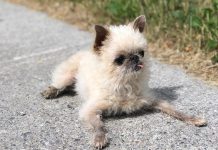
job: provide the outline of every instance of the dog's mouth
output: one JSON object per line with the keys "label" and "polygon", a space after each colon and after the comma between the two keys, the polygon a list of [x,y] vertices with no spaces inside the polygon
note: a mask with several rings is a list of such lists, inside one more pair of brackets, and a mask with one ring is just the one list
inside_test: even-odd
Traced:
{"label": "dog's mouth", "polygon": [[135,64],[133,68],[135,70],[133,71],[138,71],[144,68],[144,64],[142,62],[138,62],[140,63]]}

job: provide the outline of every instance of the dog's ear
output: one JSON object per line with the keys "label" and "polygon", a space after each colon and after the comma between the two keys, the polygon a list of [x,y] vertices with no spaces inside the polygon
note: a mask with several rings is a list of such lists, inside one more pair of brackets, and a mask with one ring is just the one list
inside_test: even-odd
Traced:
{"label": "dog's ear", "polygon": [[141,33],[144,31],[146,19],[144,15],[142,15],[138,17],[133,21],[133,26],[134,30],[136,30],[140,32]]}
{"label": "dog's ear", "polygon": [[109,31],[104,27],[100,25],[95,25],[96,36],[95,38],[94,47],[94,51],[99,54],[100,54],[100,49],[103,45],[103,40],[104,42],[109,34]]}

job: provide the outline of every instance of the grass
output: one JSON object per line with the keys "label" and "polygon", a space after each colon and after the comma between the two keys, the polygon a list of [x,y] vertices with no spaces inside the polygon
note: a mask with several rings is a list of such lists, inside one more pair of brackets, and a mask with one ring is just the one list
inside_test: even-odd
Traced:
{"label": "grass", "polygon": [[145,14],[148,21],[147,30],[147,36],[150,41],[154,42],[160,39],[172,43],[171,45],[175,50],[186,51],[196,50],[195,51],[201,50],[206,53],[213,52],[213,56],[211,58],[212,63],[218,63],[218,0],[183,0],[185,1],[177,0],[112,0],[70,0],[74,3],[78,3],[82,4],[96,16],[98,16],[98,22],[105,23],[124,23],[134,19],[136,17],[141,14]]}

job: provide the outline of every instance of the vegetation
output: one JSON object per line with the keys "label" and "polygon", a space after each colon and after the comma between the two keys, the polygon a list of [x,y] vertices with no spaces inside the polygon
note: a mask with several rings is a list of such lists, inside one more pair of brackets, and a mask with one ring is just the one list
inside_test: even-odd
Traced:
{"label": "vegetation", "polygon": [[207,53],[212,51],[213,55],[211,59],[213,63],[218,63],[218,0],[183,0],[185,1],[177,0],[100,0],[70,0],[74,3],[78,3],[82,4],[96,16],[97,16],[99,22],[104,23],[124,23],[133,19],[137,16],[141,14],[145,14],[148,21],[147,30],[147,36],[150,40],[154,42],[158,40],[161,40],[165,42],[170,42],[172,46],[175,50],[194,51],[202,50]]}

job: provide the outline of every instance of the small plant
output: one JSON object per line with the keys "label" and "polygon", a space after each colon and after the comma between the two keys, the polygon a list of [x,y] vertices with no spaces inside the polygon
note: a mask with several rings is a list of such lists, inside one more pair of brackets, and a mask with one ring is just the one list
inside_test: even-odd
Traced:
{"label": "small plant", "polygon": [[214,55],[211,59],[213,64],[216,64],[218,61],[218,54]]}

